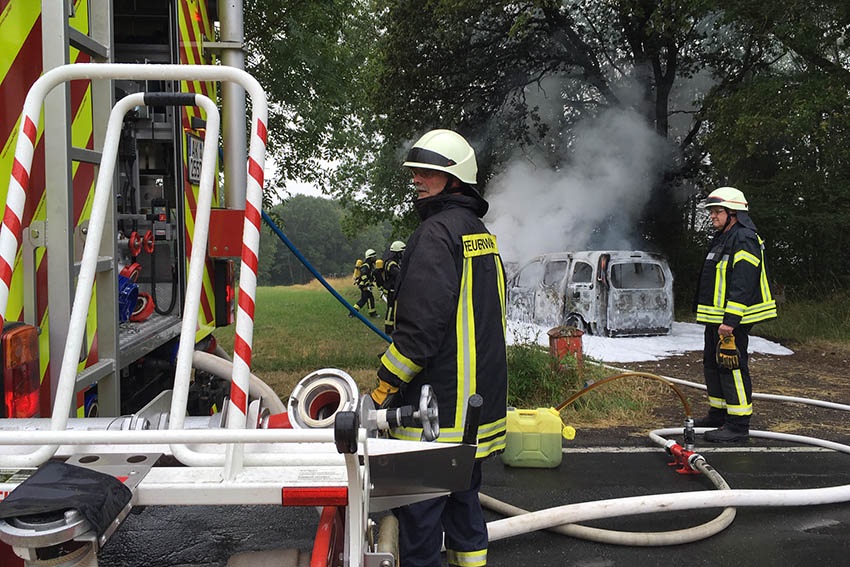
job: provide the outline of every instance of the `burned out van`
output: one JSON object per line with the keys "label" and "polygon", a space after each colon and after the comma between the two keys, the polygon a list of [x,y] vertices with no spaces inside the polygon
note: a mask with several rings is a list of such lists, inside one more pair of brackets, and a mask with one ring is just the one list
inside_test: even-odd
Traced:
{"label": "burned out van", "polygon": [[522,265],[508,280],[508,317],[545,326],[570,325],[599,336],[634,336],[661,335],[669,333],[673,319],[673,277],[667,261],[660,255],[639,251],[575,251],[544,254]]}

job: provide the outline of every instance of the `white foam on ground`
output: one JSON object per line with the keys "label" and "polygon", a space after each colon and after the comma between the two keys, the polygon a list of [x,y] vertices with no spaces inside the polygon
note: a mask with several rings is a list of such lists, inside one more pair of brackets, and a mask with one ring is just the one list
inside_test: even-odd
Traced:
{"label": "white foam on ground", "polygon": [[[644,337],[623,337],[615,338],[601,337],[585,334],[581,337],[584,354],[596,360],[608,363],[618,362],[620,363],[658,360],[690,351],[701,351],[703,347],[704,326],[700,324],[679,322],[674,322],[670,334],[664,336]],[[536,325],[508,320],[508,344],[534,343],[548,347],[549,343],[548,329]],[[755,336],[750,336],[748,352],[775,355],[790,355],[794,352],[778,343]]]}

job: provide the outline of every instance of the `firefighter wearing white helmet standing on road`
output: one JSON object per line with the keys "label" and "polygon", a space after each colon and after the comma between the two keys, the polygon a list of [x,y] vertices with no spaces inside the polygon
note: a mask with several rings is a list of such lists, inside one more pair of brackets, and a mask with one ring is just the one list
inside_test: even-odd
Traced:
{"label": "firefighter wearing white helmet standing on road", "polygon": [[[469,488],[448,495],[398,508],[400,564],[406,567],[433,567],[441,565],[440,555],[444,531],[447,562],[453,566],[486,566],[488,541],[486,524],[478,497],[481,481],[481,459],[505,449],[507,374],[505,334],[505,274],[495,238],[480,220],[489,207],[476,188],[477,165],[474,150],[462,136],[450,130],[434,130],[421,137],[410,150],[403,166],[410,168],[417,197],[414,204],[422,222],[408,240],[397,289],[396,328],[378,370],[378,385],[369,393],[377,405],[418,404],[422,384],[431,384],[438,402],[440,423],[439,442],[461,442],[468,399],[475,392],[484,398],[479,423],[476,459]],[[398,439],[420,440],[422,428],[397,428],[389,433]]]}
{"label": "firefighter wearing white helmet standing on road", "polygon": [[383,276],[381,285],[386,294],[386,299],[387,307],[385,319],[385,333],[389,335],[392,333],[395,327],[396,291],[401,269],[401,264],[404,251],[406,246],[404,242],[400,240],[396,240],[390,244],[389,250],[384,260]]}
{"label": "firefighter wearing white helmet standing on road", "polygon": [[[361,295],[354,308],[359,312],[365,305],[370,316],[375,317],[378,315],[376,310],[374,294],[372,290],[375,283],[377,254],[374,249],[367,249],[364,254],[364,261],[357,267],[357,273],[354,284],[359,288]],[[354,317],[353,313],[349,313],[349,317]]]}
{"label": "firefighter wearing white helmet standing on road", "polygon": [[700,274],[694,307],[697,321],[705,324],[705,339],[703,366],[709,404],[708,415],[695,421],[695,427],[717,427],[703,434],[705,439],[712,442],[740,442],[748,440],[749,424],[752,413],[752,384],[749,371],[747,350],[750,330],[754,324],[777,316],[776,306],[769,287],[765,262],[764,243],[748,213],[748,203],[742,191],[732,187],[720,187],[712,192],[701,206],[709,211],[712,224],[716,231]]}

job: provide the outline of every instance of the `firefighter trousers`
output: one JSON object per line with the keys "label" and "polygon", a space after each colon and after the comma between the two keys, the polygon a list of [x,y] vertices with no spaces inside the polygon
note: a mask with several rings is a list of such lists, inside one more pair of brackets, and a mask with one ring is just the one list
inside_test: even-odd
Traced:
{"label": "firefighter trousers", "polygon": [[733,333],[739,354],[739,368],[732,370],[719,367],[716,358],[719,338],[718,331],[719,325],[705,325],[705,335],[703,365],[704,376],[710,408],[709,415],[725,416],[725,422],[733,429],[747,431],[752,413],[752,386],[748,363],[748,349],[749,335],[752,325],[741,325],[735,328]]}
{"label": "firefighter trousers", "polygon": [[376,310],[375,299],[370,285],[365,287],[359,287],[361,295],[355,306],[359,312],[365,305],[366,306],[370,315],[374,315],[378,312]]}
{"label": "firefighter trousers", "polygon": [[444,530],[448,564],[452,566],[477,567],[486,565],[488,540],[486,523],[478,496],[482,480],[481,461],[476,459],[469,488],[449,495],[412,504],[392,510],[399,522],[399,564],[405,567],[438,567],[442,565],[440,558]]}
{"label": "firefighter trousers", "polygon": [[394,331],[395,325],[396,294],[395,290],[388,290],[386,294],[387,309],[384,324],[385,333],[389,335]]}

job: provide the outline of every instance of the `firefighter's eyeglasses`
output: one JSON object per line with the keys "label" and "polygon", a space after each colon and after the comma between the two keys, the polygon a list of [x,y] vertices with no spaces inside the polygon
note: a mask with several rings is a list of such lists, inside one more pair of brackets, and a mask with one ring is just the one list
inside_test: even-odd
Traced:
{"label": "firefighter's eyeglasses", "polygon": [[437,170],[415,167],[417,168],[410,168],[410,172],[412,177],[418,176],[424,178],[429,178],[437,176],[443,173]]}

